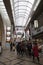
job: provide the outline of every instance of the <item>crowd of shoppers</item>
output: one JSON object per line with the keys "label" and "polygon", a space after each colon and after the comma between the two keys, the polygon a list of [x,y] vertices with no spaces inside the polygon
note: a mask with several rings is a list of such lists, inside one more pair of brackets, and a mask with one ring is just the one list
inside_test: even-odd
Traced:
{"label": "crowd of shoppers", "polygon": [[14,42],[11,42],[10,45],[10,51],[15,51],[15,46]]}
{"label": "crowd of shoppers", "polygon": [[23,40],[22,42],[18,42],[17,46],[16,44],[17,56],[18,54],[23,56],[25,53],[27,56],[27,53],[29,57],[33,57],[33,61],[34,61],[36,56],[37,59],[39,64],[39,51],[38,46],[36,40],[35,43],[34,41],[32,45],[31,41],[28,41],[26,45]]}
{"label": "crowd of shoppers", "polygon": [[21,55],[22,56],[26,55],[30,57],[30,58],[33,57],[33,61],[34,63],[36,57],[39,64],[39,50],[38,45],[36,41],[32,43],[31,41],[28,41],[26,44],[23,40],[22,42],[18,42],[15,46],[15,44],[11,42],[10,45],[10,51],[13,51],[11,50],[15,51],[15,47],[16,47],[17,55]]}
{"label": "crowd of shoppers", "polygon": [[[38,64],[40,60],[39,57],[39,50],[40,52],[37,41],[31,42],[32,41],[28,41],[25,43],[24,41],[20,42],[19,41],[16,45],[15,43],[11,41],[10,46],[10,51],[15,51],[15,47],[16,48],[17,54],[18,55],[24,56],[25,55],[29,56],[30,58],[33,57],[33,61],[34,63],[36,57],[38,62]],[[2,45],[0,41],[0,54],[2,54]]]}

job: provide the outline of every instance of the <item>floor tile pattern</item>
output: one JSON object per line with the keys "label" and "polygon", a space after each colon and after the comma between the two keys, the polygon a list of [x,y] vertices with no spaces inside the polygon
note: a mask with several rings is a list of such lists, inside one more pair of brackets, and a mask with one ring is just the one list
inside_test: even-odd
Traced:
{"label": "floor tile pattern", "polygon": [[4,50],[2,54],[1,56],[0,54],[0,65],[39,65],[43,65],[43,58],[41,58],[40,64],[38,64],[37,60],[36,62],[34,62],[31,60],[33,59],[26,56],[22,56],[24,57],[20,56],[19,57],[16,53],[16,50],[14,53],[13,51],[11,52],[8,50]]}

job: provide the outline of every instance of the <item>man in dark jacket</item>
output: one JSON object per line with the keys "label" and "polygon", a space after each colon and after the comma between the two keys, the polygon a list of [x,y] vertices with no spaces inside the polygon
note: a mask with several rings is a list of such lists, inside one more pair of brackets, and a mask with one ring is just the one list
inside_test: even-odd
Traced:
{"label": "man in dark jacket", "polygon": [[11,41],[10,46],[10,51],[12,51],[12,47],[13,45]]}
{"label": "man in dark jacket", "polygon": [[32,45],[31,42],[28,42],[27,48],[28,50],[29,56],[31,56]]}

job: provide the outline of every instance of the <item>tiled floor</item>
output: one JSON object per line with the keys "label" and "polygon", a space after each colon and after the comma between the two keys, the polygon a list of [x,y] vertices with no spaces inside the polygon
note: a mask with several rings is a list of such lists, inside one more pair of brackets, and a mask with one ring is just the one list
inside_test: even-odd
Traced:
{"label": "tiled floor", "polygon": [[11,52],[8,50],[4,50],[1,56],[0,57],[0,65],[39,65],[43,65],[43,57],[40,58],[41,62],[40,60],[40,64],[38,64],[37,60],[35,63],[33,63],[32,58],[26,57],[28,56],[22,56],[24,57],[20,56],[17,56],[16,51],[14,53],[13,51]]}

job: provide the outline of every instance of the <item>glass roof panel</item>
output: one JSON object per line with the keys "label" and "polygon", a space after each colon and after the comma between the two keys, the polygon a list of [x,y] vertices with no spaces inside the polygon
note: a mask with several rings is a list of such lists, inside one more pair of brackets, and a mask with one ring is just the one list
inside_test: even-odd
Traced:
{"label": "glass roof panel", "polygon": [[[26,9],[19,9],[19,11],[21,11],[22,12],[27,11],[25,12],[30,12]],[[18,12],[18,9],[17,11],[16,9],[15,13]]]}
{"label": "glass roof panel", "polygon": [[[17,14],[18,16],[21,15],[26,15],[27,17],[29,13],[25,12],[18,12],[14,15],[16,16]],[[26,14],[24,14],[24,13],[25,13]]]}
{"label": "glass roof panel", "polygon": [[33,4],[35,0],[25,0],[28,1]]}
{"label": "glass roof panel", "polygon": [[19,18],[26,18],[23,16],[18,16],[20,17],[16,17],[15,20]]}
{"label": "glass roof panel", "polygon": [[[19,2],[19,6],[25,6],[31,8],[32,6],[33,5],[27,2]],[[27,6],[27,4],[28,4],[28,5]]]}
{"label": "glass roof panel", "polygon": [[32,4],[26,2],[26,5],[30,8],[32,8]]}
{"label": "glass roof panel", "polygon": [[19,0],[14,0],[14,2],[17,2]]}
{"label": "glass roof panel", "polygon": [[13,4],[14,10],[15,22],[15,26],[25,26],[25,25],[30,14],[32,8],[35,0],[14,0]]}
{"label": "glass roof panel", "polygon": [[25,18],[25,21],[28,17],[28,15],[26,14],[22,15],[24,14],[17,14],[15,17],[15,19],[21,18]]}
{"label": "glass roof panel", "polygon": [[4,6],[4,4],[1,0],[0,5],[0,6]]}
{"label": "glass roof panel", "polygon": [[16,26],[22,26],[23,20],[22,16],[21,18],[18,18],[15,23]]}
{"label": "glass roof panel", "polygon": [[5,7],[0,5],[0,9],[5,9]]}
{"label": "glass roof panel", "polygon": [[20,6],[17,8],[22,9],[27,9],[23,6]]}
{"label": "glass roof panel", "polygon": [[0,2],[2,1],[4,0],[0,0]]}
{"label": "glass roof panel", "polygon": [[20,2],[19,1],[19,5],[26,5],[26,2],[22,2],[24,1]]}
{"label": "glass roof panel", "polygon": [[[11,0],[14,2],[12,3],[13,5],[14,10],[13,8],[14,12],[14,16],[15,20],[14,19],[15,27],[16,29],[16,26],[22,26],[26,27],[29,22],[31,18],[31,12],[33,12],[34,5],[36,1],[37,0]],[[19,30],[19,27],[18,28]]]}

